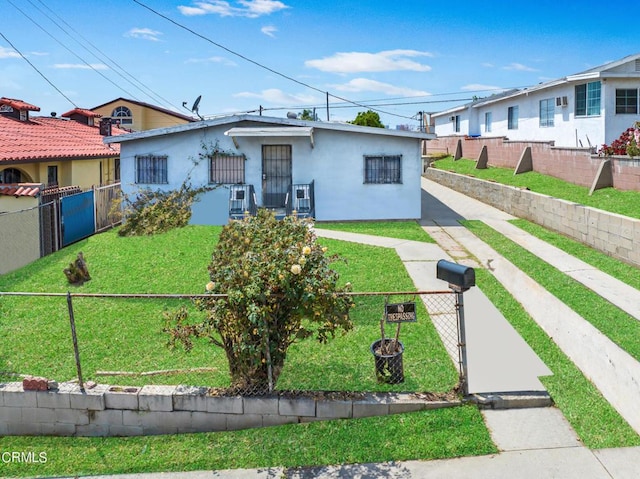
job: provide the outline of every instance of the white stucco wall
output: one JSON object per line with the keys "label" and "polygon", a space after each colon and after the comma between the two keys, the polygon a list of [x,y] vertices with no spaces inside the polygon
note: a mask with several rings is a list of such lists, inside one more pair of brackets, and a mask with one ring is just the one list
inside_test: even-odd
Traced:
{"label": "white stucco wall", "polygon": [[[284,138],[262,137],[237,137],[238,149],[224,132],[237,124],[218,125],[218,126],[123,142],[121,146],[121,174],[123,191],[129,195],[135,192],[138,186],[148,186],[154,189],[174,189],[180,186],[190,172],[193,186],[206,184],[208,177],[208,164],[205,160],[195,166],[193,160],[198,158],[202,143],[217,143],[220,149],[246,155],[245,182],[254,186],[258,204],[262,206],[262,144],[280,145],[291,144],[293,184],[315,182],[316,220],[410,219],[419,218],[421,214],[420,198],[421,156],[419,139],[321,129],[314,129],[314,148],[309,137]],[[402,155],[402,184],[364,184],[364,155]],[[193,209],[192,224],[225,224],[228,220],[228,189],[222,187],[203,196]],[[168,185],[135,185],[135,156],[144,154],[168,155]]]}
{"label": "white stucco wall", "polygon": [[[462,118],[470,118],[469,123],[462,122],[460,134],[478,135],[489,137],[506,137],[510,140],[519,141],[555,141],[555,146],[576,147],[599,147],[604,143],[609,144],[619,137],[621,133],[640,119],[640,114],[615,114],[615,102],[616,88],[640,88],[640,80],[609,78],[601,80],[601,116],[575,117],[575,85],[598,80],[593,79],[563,84],[523,94],[473,108],[468,113],[458,112]],[[539,102],[544,99],[554,99],[567,96],[568,106],[555,106],[554,127],[539,127]],[[438,136],[454,135],[453,124],[449,119],[454,113],[434,118],[436,125],[435,131]],[[518,129],[508,129],[508,107],[519,106]],[[486,132],[485,115],[488,111],[492,113],[491,132]]]}

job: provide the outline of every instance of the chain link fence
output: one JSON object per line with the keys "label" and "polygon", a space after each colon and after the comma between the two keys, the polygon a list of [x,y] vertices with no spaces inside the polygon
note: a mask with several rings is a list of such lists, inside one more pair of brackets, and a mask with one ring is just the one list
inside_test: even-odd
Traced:
{"label": "chain link fence", "polygon": [[[229,355],[205,338],[195,339],[192,350],[187,354],[182,347],[171,349],[166,347],[170,338],[162,315],[183,309],[191,314],[204,314],[192,304],[198,298],[211,299],[211,295],[36,293],[0,292],[0,312],[6,319],[3,327],[14,336],[13,347],[23,350],[18,354],[10,352],[12,345],[8,343],[0,360],[0,380],[15,380],[23,375],[42,376],[59,381],[79,381],[82,387],[88,382],[137,387],[150,384],[182,385],[187,388],[199,388],[216,395],[313,394],[338,395],[393,391],[428,393],[446,395],[459,389],[465,378],[464,344],[459,312],[461,299],[453,291],[351,293],[356,304],[351,313],[354,329],[323,344],[309,338],[294,342],[287,351],[285,364],[276,364],[272,359],[268,335],[256,335],[254,343],[243,346],[255,349],[254,382],[231,376]],[[23,342],[33,345],[26,351],[19,345]]]}

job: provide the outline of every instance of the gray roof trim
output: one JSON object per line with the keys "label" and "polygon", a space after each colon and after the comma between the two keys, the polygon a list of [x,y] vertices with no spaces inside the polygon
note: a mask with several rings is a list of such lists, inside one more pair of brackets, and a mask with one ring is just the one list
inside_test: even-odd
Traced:
{"label": "gray roof trim", "polygon": [[247,121],[250,122],[284,126],[313,128],[317,130],[321,129],[354,133],[410,138],[424,140],[434,139],[436,135],[428,133],[361,126],[338,122],[331,122],[309,121],[293,119],[261,116],[244,114],[227,116],[169,127],[143,131],[111,137],[105,137],[104,143],[119,143],[202,129]]}
{"label": "gray roof trim", "polygon": [[476,108],[514,98],[534,92],[573,82],[602,78],[627,77],[634,78],[640,75],[632,72],[620,74],[607,71],[629,62],[640,60],[640,53],[637,54],[630,55],[619,60],[611,62],[574,74],[561,78],[549,81],[518,90],[515,92],[493,98],[489,97],[454,108],[432,114],[432,117],[438,117],[467,109]]}

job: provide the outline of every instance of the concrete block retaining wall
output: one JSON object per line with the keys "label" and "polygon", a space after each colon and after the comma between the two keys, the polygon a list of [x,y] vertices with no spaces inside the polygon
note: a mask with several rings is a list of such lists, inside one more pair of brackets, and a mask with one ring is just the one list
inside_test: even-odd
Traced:
{"label": "concrete block retaining wall", "polygon": [[[534,171],[585,187],[591,187],[601,163],[607,159],[593,154],[591,148],[554,147],[553,142],[535,141],[511,141],[503,137],[482,137],[472,138],[461,136],[444,136],[426,142],[426,154],[430,151],[449,151],[452,155],[456,150],[457,142],[461,142],[463,158],[478,159],[483,147],[487,147],[488,164],[492,166],[515,169],[525,148],[530,148]],[[613,186],[618,189],[640,191],[640,160],[621,156],[609,157],[612,161],[612,172]]]}
{"label": "concrete block retaining wall", "polygon": [[315,397],[289,397],[275,396],[253,397],[221,397],[208,395],[206,388],[179,386],[145,386],[141,388],[126,388],[104,385],[82,391],[77,383],[62,383],[55,391],[24,391],[22,383],[0,383],[0,435],[107,436],[130,436],[221,431],[242,429],[312,421],[377,416],[460,405],[457,401],[430,401],[413,394],[366,394],[354,399],[331,399],[322,395]]}
{"label": "concrete block retaining wall", "polygon": [[640,268],[640,220],[619,215],[522,189],[432,168],[428,168],[425,173],[425,177],[518,217],[523,218],[582,242],[609,255]]}

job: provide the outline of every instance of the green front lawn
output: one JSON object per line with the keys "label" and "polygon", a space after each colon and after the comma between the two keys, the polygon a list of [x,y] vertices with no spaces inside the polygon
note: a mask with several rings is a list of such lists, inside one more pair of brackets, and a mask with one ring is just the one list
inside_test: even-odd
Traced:
{"label": "green front lawn", "polygon": [[[203,341],[188,354],[181,349],[170,350],[165,347],[168,337],[163,331],[163,311],[176,309],[181,303],[190,306],[189,300],[88,298],[73,299],[75,319],[84,378],[111,384],[141,385],[146,384],[183,384],[225,387],[230,383],[224,351]],[[0,277],[0,291],[54,292],[64,293],[70,288],[61,270],[82,250],[93,279],[80,287],[71,287],[72,292],[201,294],[208,279],[207,264],[221,228],[193,226],[150,237],[120,237],[113,231],[94,236],[10,274]],[[280,389],[395,390],[447,392],[455,386],[458,377],[422,305],[418,303],[421,322],[403,326],[401,339],[405,345],[406,379],[405,384],[393,386],[378,384],[374,375],[369,345],[380,336],[379,322],[383,309],[384,297],[356,297],[357,306],[352,312],[355,329],[323,346],[310,339],[293,346],[279,384]],[[12,343],[0,357],[0,371],[38,375],[62,381],[70,380],[76,376],[66,297],[12,297],[0,297],[0,326]],[[350,281],[355,291],[411,291],[416,289],[394,250],[323,239],[330,252],[343,256],[347,261],[334,263],[343,281]],[[97,371],[138,372],[198,368],[214,368],[214,372],[138,377],[99,377]],[[202,314],[190,308],[193,315]]]}
{"label": "green front lawn", "polygon": [[[496,449],[476,407],[461,407],[395,416],[294,425],[244,431],[131,438],[0,437],[0,450],[47,452],[47,464],[0,464],[0,476],[40,476],[283,466],[299,466],[411,459],[431,459],[495,453]],[[120,293],[201,293],[208,279],[206,268],[220,228],[192,226],[151,237],[120,237],[113,231],[94,236],[0,278],[0,291]],[[201,343],[190,354],[165,348],[167,338],[162,331],[162,312],[185,302],[177,300],[75,298],[73,302],[84,378],[110,384],[190,384],[221,387],[228,384],[228,371],[222,351]],[[378,385],[369,346],[378,336],[383,297],[358,297],[353,312],[355,330],[322,346],[308,340],[293,347],[278,385],[280,389],[301,389],[450,391],[457,383],[457,373],[420,303],[419,322],[405,325],[400,339],[405,343],[405,383],[401,385]],[[0,352],[0,371],[42,375],[62,381],[74,378],[75,373],[66,298],[0,296],[0,329],[3,333]],[[323,239],[330,253],[338,253],[348,260],[334,264],[344,281],[350,281],[355,291],[407,291],[415,289],[394,250]],[[214,366],[215,372],[139,378],[97,378],[96,370],[143,371]],[[83,286],[70,289],[61,270],[82,250],[93,279]]]}

